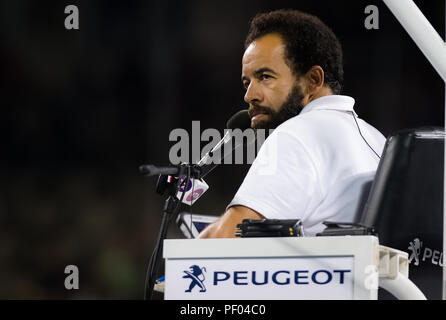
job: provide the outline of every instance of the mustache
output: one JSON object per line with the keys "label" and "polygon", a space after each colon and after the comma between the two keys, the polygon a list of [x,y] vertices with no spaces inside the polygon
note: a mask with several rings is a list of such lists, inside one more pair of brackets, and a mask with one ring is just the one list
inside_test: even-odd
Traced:
{"label": "mustache", "polygon": [[250,109],[249,107],[248,114],[250,118],[251,118],[258,114],[263,114],[261,113],[268,114],[272,114],[272,110],[270,108],[262,106],[253,105]]}

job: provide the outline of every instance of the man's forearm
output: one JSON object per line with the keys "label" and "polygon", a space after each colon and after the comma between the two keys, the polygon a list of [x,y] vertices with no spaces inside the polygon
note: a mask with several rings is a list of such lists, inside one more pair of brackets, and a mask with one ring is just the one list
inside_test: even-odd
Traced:
{"label": "man's forearm", "polygon": [[198,236],[199,239],[209,238],[213,238],[214,231],[215,225],[218,222],[214,222],[206,227]]}
{"label": "man's forearm", "polygon": [[[202,239],[205,238],[233,238],[235,237],[235,230],[236,226],[233,228],[223,224],[223,217],[221,217],[215,222],[211,224],[206,228],[199,234],[198,238]],[[234,232],[230,232],[233,230]]]}
{"label": "man's forearm", "polygon": [[197,238],[235,238],[235,234],[236,230],[238,224],[242,223],[243,219],[265,219],[262,215],[256,212],[249,208],[242,206],[233,206],[226,211],[217,221],[210,225],[204,230],[200,234]]}

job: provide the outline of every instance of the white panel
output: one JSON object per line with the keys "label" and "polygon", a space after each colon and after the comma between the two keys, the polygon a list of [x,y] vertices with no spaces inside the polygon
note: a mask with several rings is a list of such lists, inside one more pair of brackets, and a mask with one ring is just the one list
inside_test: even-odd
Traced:
{"label": "white panel", "polygon": [[166,264],[166,278],[165,299],[170,300],[174,299],[191,300],[206,300],[210,299],[217,300],[250,300],[254,299],[283,300],[332,299],[340,300],[345,299],[353,299],[353,292],[354,264],[353,257],[324,257],[296,258],[252,258],[246,259],[242,258],[222,259],[169,259]]}

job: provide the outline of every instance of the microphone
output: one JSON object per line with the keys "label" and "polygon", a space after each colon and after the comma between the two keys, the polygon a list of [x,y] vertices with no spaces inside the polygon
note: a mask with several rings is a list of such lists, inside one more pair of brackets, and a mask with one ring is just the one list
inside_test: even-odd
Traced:
{"label": "microphone", "polygon": [[[160,231],[155,249],[150,260],[147,272],[146,288],[145,293],[151,298],[154,286],[156,273],[159,266],[159,261],[163,246],[163,241],[166,237],[169,223],[171,219],[170,215],[178,213],[179,207],[177,203],[173,198],[174,196],[184,203],[191,205],[209,188],[202,178],[218,165],[216,164],[207,164],[207,159],[211,157],[213,153],[221,148],[232,139],[232,135],[231,130],[226,133],[224,138],[197,164],[192,165],[188,164],[181,164],[177,166],[163,167],[158,167],[151,165],[144,165],[139,168],[140,172],[147,176],[158,174],[157,193],[165,194],[166,189],[169,193],[169,197],[166,201],[163,211],[164,213]],[[227,123],[228,129],[247,129],[250,125],[250,119],[247,110],[242,110],[231,117]],[[244,143],[242,138],[242,142],[235,146],[233,150]],[[195,183],[199,183],[198,188],[195,187]],[[227,155],[225,154],[222,159]]]}
{"label": "microphone", "polygon": [[[235,114],[227,121],[226,126],[228,130],[223,137],[209,152],[204,155],[200,161],[196,164],[191,165],[187,164],[182,164],[175,166],[163,167],[159,167],[152,165],[143,165],[139,167],[140,172],[145,176],[159,175],[157,186],[157,192],[163,194],[167,189],[168,184],[171,182],[172,177],[178,177],[180,186],[183,182],[186,184],[177,191],[176,197],[179,199],[183,198],[183,203],[192,205],[209,187],[203,179],[210,172],[220,164],[218,163],[208,163],[209,159],[213,157],[214,153],[224,148],[224,154],[220,153],[220,162],[224,159],[239,147],[243,145],[243,140],[231,146],[230,150],[226,147],[233,136],[233,130],[238,129],[242,131],[250,128],[251,120],[248,114],[248,110],[241,110]],[[186,172],[190,173],[189,181],[185,182]],[[247,143],[252,143],[255,138]]]}
{"label": "microphone", "polygon": [[[213,170],[224,159],[240,146],[243,145],[243,140],[229,150],[226,146],[233,136],[232,131],[236,129],[244,130],[250,127],[251,121],[247,110],[241,110],[232,116],[227,122],[226,126],[228,130],[225,134],[222,140],[221,140],[193,167],[199,171],[199,179],[190,179],[184,189],[179,191],[176,198],[181,199],[182,192],[184,192],[183,202],[191,206],[199,198],[210,188],[203,179],[203,177]],[[224,148],[225,153],[220,156],[219,163],[208,164],[208,162],[215,152],[220,151]],[[251,143],[252,141],[247,142]]]}
{"label": "microphone", "polygon": [[232,116],[227,122],[226,127],[233,130],[238,128],[239,129],[244,130],[250,127],[251,125],[251,120],[247,109],[245,110],[241,110]]}
{"label": "microphone", "polygon": [[[199,169],[199,178],[202,178],[219,164],[207,164],[208,161],[216,151],[220,150],[229,142],[232,137],[232,130],[239,129],[243,131],[250,127],[251,121],[247,110],[241,110],[235,114],[227,121],[226,126],[229,129],[221,140],[195,165],[195,169]],[[142,165],[138,168],[142,174],[146,176],[151,176],[160,174],[163,175],[170,175],[174,176],[181,173],[181,165],[177,166],[160,167],[153,165]],[[233,146],[232,150],[226,150],[225,154],[221,157],[221,161],[230,153],[243,144],[244,143],[240,143]],[[194,169],[193,173],[196,173]]]}
{"label": "microphone", "polygon": [[[220,162],[224,159],[239,147],[243,145],[243,141],[236,144],[228,151],[225,147],[232,138],[233,137],[232,130],[239,129],[243,131],[251,127],[251,120],[247,110],[241,110],[232,116],[227,122],[226,126],[228,130],[225,134],[223,138],[206,154],[202,158],[197,164],[200,169],[200,178],[202,178],[214,169],[219,163],[208,164],[209,159],[211,158],[216,151],[221,151],[222,148],[224,148],[224,152],[220,158]],[[252,141],[248,141],[249,145]]]}

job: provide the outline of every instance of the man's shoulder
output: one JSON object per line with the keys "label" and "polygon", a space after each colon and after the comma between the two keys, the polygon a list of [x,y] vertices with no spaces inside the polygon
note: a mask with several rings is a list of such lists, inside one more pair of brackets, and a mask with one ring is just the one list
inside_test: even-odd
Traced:
{"label": "man's shoulder", "polygon": [[327,129],[327,126],[331,126],[330,122],[326,114],[322,110],[321,112],[312,112],[301,114],[287,120],[277,127],[274,131],[276,135],[283,134],[287,134],[301,141],[319,136],[323,131]]}
{"label": "man's shoulder", "polygon": [[[351,137],[359,133],[357,123],[360,124],[362,133],[371,138],[383,143],[385,140],[384,136],[375,128],[355,115],[349,112],[333,110],[316,110],[298,115],[286,121],[276,128],[273,133],[280,140],[285,135],[292,137],[292,141],[297,141],[301,144],[313,148],[319,148],[325,150],[335,149],[340,150],[344,147],[337,142],[345,141],[345,137]],[[350,139],[350,142],[357,141]],[[361,138],[359,143],[363,143]]]}

